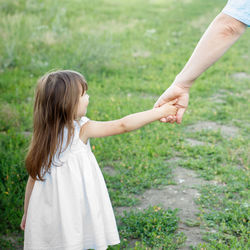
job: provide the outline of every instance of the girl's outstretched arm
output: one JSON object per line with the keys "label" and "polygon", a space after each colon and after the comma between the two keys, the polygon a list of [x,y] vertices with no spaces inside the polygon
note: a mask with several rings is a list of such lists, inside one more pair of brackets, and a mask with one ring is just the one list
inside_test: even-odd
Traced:
{"label": "girl's outstretched arm", "polygon": [[80,136],[81,140],[85,143],[87,142],[88,138],[101,137],[109,136],[119,134],[125,133],[139,128],[147,124],[158,120],[169,115],[175,115],[178,109],[174,105],[176,101],[175,99],[174,101],[167,103],[160,107],[145,111],[128,115],[122,118],[117,120],[107,121],[101,122],[103,121],[93,121],[91,120],[84,124],[81,129]]}

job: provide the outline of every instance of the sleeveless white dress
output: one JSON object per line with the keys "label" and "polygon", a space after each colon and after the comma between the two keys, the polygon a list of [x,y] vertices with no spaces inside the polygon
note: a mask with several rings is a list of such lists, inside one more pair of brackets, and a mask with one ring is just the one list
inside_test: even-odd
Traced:
{"label": "sleeveless white dress", "polygon": [[[63,164],[58,167],[53,164],[51,166],[51,171],[46,173],[44,177],[46,181],[35,181],[31,195],[27,212],[26,224],[24,232],[24,250],[64,250],[105,249],[110,245],[120,244],[120,240],[115,219],[113,210],[104,179],[95,157],[92,152],[89,141],[86,145],[79,137],[80,127],[89,120],[85,115],[78,122],[74,121],[75,128],[73,141],[58,158],[56,153],[54,157],[56,164],[58,159]],[[65,127],[63,144],[66,145],[67,137],[67,130]]]}

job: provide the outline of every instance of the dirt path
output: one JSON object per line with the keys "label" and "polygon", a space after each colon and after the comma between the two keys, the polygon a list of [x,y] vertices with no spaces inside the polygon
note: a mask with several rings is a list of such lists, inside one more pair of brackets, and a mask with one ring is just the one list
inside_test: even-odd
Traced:
{"label": "dirt path", "polygon": [[187,237],[184,247],[179,249],[190,249],[189,246],[196,246],[200,243],[203,243],[202,237],[203,229],[201,229],[200,224],[201,224],[200,219],[197,215],[199,212],[198,206],[195,203],[195,199],[197,199],[200,195],[197,189],[199,186],[207,184],[217,184],[213,181],[206,181],[202,179],[197,177],[195,171],[179,167],[175,167],[173,170],[174,180],[178,185],[169,185],[164,188],[160,189],[151,189],[146,191],[140,198],[140,203],[138,206],[130,208],[126,207],[120,207],[115,209],[118,214],[123,214],[124,210],[128,211],[132,209],[144,209],[151,205],[156,205],[161,203],[164,209],[170,208],[173,209],[178,208],[179,210],[178,216],[180,217],[179,232],[183,232]]}

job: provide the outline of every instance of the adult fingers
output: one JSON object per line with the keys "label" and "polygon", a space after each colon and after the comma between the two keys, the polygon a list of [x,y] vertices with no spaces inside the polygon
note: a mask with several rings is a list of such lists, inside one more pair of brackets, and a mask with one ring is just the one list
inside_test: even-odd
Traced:
{"label": "adult fingers", "polygon": [[179,108],[176,115],[176,121],[179,125],[181,123],[183,116],[185,112],[186,108]]}
{"label": "adult fingers", "polygon": [[154,109],[155,108],[159,107],[165,103],[165,101],[164,101],[162,96],[160,96],[154,105]]}
{"label": "adult fingers", "polygon": [[173,96],[171,91],[169,89],[171,88],[169,87],[158,99],[154,105],[154,108],[159,107],[164,104],[176,98],[176,96]]}

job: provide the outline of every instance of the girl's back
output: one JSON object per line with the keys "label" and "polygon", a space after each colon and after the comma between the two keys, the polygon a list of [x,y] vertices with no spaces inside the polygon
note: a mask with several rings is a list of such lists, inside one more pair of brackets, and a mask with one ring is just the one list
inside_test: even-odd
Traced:
{"label": "girl's back", "polygon": [[27,170],[29,174],[29,178],[25,194],[24,215],[22,221],[22,229],[24,229],[24,250],[53,249],[62,250],[106,249],[108,245],[118,244],[120,241],[113,211],[107,189],[100,169],[90,147],[89,141],[81,141],[80,136],[80,128],[91,121],[85,116],[88,102],[88,95],[86,95],[87,83],[83,76],[77,72],[69,70],[59,70],[45,75],[39,80],[36,88],[33,118],[33,135],[25,161]]}
{"label": "girl's back", "polygon": [[[66,249],[71,250],[75,249],[79,250],[92,248],[97,249],[105,249],[109,245],[117,244],[120,242],[113,211],[104,179],[96,160],[91,150],[89,142],[86,145],[79,137],[80,127],[89,120],[84,115],[79,122],[74,121],[75,128],[73,140],[59,157],[54,157],[55,164],[51,164],[50,173],[45,174],[45,182],[36,181],[33,189],[28,208],[24,238],[24,249]],[[68,135],[66,127],[64,130],[64,137]]]}

